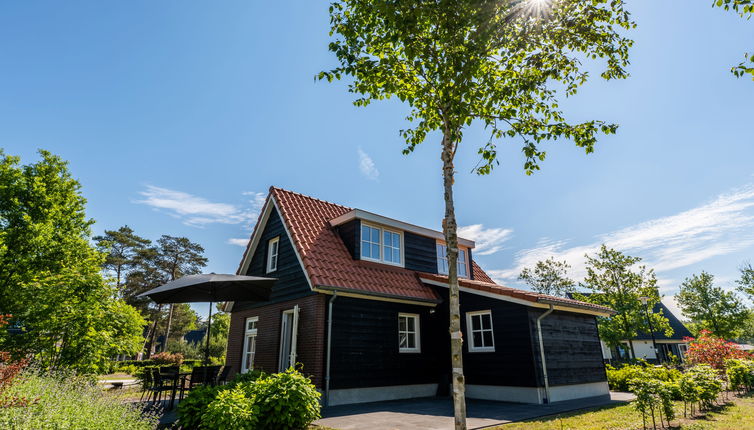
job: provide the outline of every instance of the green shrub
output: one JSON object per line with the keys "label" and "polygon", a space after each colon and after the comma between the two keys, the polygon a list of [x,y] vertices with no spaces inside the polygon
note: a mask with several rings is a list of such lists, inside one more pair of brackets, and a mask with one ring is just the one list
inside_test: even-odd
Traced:
{"label": "green shrub", "polygon": [[674,368],[669,368],[662,366],[654,366],[642,361],[640,364],[627,364],[617,368],[607,364],[606,369],[608,381],[610,389],[614,391],[630,391],[630,381],[634,379],[648,377],[646,378],[654,379],[665,382],[671,382],[676,381],[680,378],[681,372]]}
{"label": "green shrub", "polygon": [[703,407],[709,408],[713,406],[723,388],[722,382],[717,371],[709,365],[705,364],[700,364],[692,367],[687,372],[696,386],[699,393],[699,400]]}
{"label": "green shrub", "polygon": [[259,417],[259,407],[255,402],[256,397],[247,395],[241,385],[237,387],[220,391],[215,399],[207,406],[206,411],[202,416],[201,427],[205,429],[228,429],[251,430],[259,427],[257,425]]}
{"label": "green shrub", "polygon": [[138,430],[155,429],[158,419],[152,415],[144,415],[139,409],[123,403],[117,399],[105,396],[101,389],[94,384],[90,378],[63,373],[47,374],[34,370],[26,370],[7,390],[6,395],[24,397],[35,400],[25,407],[0,408],[0,428],[19,430],[56,429]]}
{"label": "green shrub", "polygon": [[209,405],[213,402],[220,392],[226,390],[226,387],[198,386],[191,390],[185,398],[178,403],[177,411],[179,423],[183,429],[195,429],[199,428],[202,421],[202,415],[206,412]]}
{"label": "green shrub", "polygon": [[725,362],[726,373],[731,389],[738,389],[750,391],[754,386],[754,361],[738,359],[732,359]]}
{"label": "green shrub", "polygon": [[669,381],[663,381],[653,378],[649,373],[645,373],[640,376],[631,380],[629,384],[630,391],[636,395],[636,399],[634,405],[641,414],[645,423],[650,415],[654,425],[655,414],[660,421],[661,427],[663,427],[663,416],[668,425],[675,417],[675,413],[672,400],[675,382]]}
{"label": "green shrub", "polygon": [[[180,424],[187,428],[196,428],[196,410],[204,411],[199,428],[210,430],[217,430],[231,428],[272,430],[303,429],[320,417],[319,393],[309,379],[296,370],[290,369],[282,373],[267,375],[259,371],[255,371],[240,375],[227,385],[219,388],[209,406],[202,406],[198,400],[193,399],[188,411],[182,411],[183,401],[179,406]],[[191,415],[185,420],[184,415]]]}
{"label": "green shrub", "polygon": [[320,394],[309,379],[296,370],[290,369],[285,372],[275,374],[262,378],[251,384],[259,412],[259,427],[263,429],[302,429],[321,417],[319,400]]}

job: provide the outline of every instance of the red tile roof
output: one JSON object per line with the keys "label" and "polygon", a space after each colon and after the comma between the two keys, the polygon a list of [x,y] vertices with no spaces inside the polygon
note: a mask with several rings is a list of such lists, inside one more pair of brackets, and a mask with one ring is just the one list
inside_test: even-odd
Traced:
{"label": "red tile roof", "polygon": [[[353,209],[275,187],[270,187],[270,193],[279,208],[281,217],[292,237],[293,242],[303,262],[304,268],[313,286],[325,289],[331,288],[347,290],[369,294],[424,301],[439,302],[440,298],[433,287],[424,283],[421,279],[447,282],[446,276],[414,271],[403,268],[358,260],[354,260],[337,232],[330,226],[329,221]],[[474,280],[461,279],[460,284],[465,287],[538,303],[543,299],[560,302],[562,305],[604,311],[609,309],[573,300],[554,297],[498,285],[473,261],[472,266]]]}

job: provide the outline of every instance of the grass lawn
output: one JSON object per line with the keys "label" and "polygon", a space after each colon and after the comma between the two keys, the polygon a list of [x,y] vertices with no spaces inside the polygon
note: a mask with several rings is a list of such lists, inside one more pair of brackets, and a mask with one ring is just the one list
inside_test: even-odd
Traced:
{"label": "grass lawn", "polygon": [[[636,411],[632,404],[623,404],[578,411],[536,419],[503,425],[495,428],[495,430],[521,430],[525,429],[548,430],[566,430],[570,429],[587,430],[633,430],[642,428],[642,421],[641,414]],[[683,407],[682,403],[676,403],[676,411],[681,415],[672,421],[673,429],[695,430],[712,429],[732,429],[739,430],[754,429],[754,398],[751,394],[739,397],[732,397],[724,404],[713,411],[707,412],[705,416],[697,415],[694,419],[682,418]],[[652,428],[650,419],[649,428]]]}

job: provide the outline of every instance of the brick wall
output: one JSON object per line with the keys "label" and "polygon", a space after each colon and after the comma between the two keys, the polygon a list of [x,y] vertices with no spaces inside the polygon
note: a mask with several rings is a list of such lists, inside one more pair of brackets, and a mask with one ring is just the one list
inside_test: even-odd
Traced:
{"label": "brick wall", "polygon": [[245,324],[246,318],[257,316],[259,320],[257,324],[255,367],[270,373],[278,371],[278,362],[280,346],[282,312],[291,309],[296,305],[300,306],[297,345],[297,362],[302,363],[304,373],[309,376],[317,387],[322,387],[325,359],[326,311],[326,295],[317,294],[297,299],[240,311],[232,312],[228,343],[227,362],[232,368],[232,374],[240,372],[243,349]]}

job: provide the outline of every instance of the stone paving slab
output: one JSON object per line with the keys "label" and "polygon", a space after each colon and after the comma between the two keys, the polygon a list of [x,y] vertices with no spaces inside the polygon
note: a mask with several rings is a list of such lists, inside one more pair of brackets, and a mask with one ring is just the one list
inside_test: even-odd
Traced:
{"label": "stone paving slab", "polygon": [[[357,430],[361,429],[380,430],[442,430],[454,428],[452,400],[448,398],[425,398],[329,407],[322,410],[323,418],[314,423],[323,426],[343,430]],[[471,429],[477,429],[581,409],[613,404],[619,404],[632,400],[633,396],[628,393],[611,393],[609,399],[607,396],[558,402],[546,405],[523,404],[467,399],[467,426]]]}

